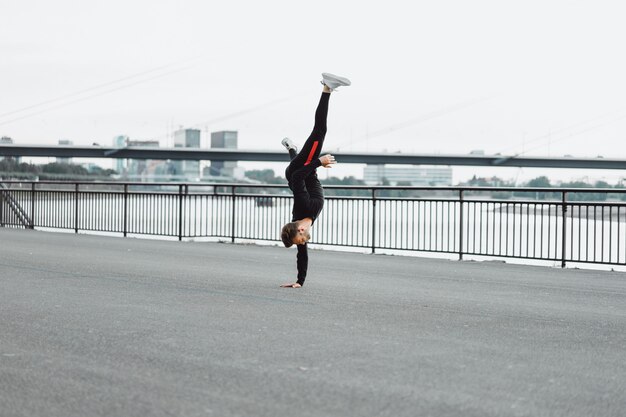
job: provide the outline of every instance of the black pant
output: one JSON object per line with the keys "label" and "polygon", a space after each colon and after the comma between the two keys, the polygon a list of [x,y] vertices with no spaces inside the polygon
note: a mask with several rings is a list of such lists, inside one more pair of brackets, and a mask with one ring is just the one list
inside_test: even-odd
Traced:
{"label": "black pant", "polygon": [[[327,130],[327,118],[330,93],[322,93],[315,114],[315,124],[312,132],[297,155],[294,149],[289,150],[291,161],[285,172],[287,180],[289,180],[293,171],[303,166],[307,165],[312,161],[320,156],[321,151]],[[315,171],[313,171],[312,176],[315,176]]]}

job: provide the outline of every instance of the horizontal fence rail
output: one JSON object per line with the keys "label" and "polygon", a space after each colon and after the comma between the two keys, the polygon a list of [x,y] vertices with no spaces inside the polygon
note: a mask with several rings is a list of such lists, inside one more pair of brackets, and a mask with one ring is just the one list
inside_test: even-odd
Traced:
{"label": "horizontal fence rail", "polygon": [[[563,267],[568,262],[626,265],[626,189],[499,188],[481,187],[398,187],[326,186],[325,207],[315,225],[311,243],[330,246],[366,248],[374,252],[378,249],[456,254],[461,260],[464,255],[558,261]],[[131,235],[152,235],[179,238],[214,238],[280,242],[281,226],[291,220],[292,197],[288,187],[279,185],[222,184],[54,182],[0,181],[0,226],[7,227],[73,230]]]}

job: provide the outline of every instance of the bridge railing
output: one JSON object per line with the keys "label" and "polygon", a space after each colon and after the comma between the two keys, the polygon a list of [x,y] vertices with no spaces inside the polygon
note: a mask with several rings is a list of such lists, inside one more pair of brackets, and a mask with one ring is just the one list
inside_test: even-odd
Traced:
{"label": "bridge railing", "polygon": [[[461,260],[465,255],[492,257],[532,259],[553,261],[565,266],[567,262],[626,265],[626,190],[608,189],[454,187],[395,187],[325,186],[326,194],[325,207],[314,228],[312,243],[321,245],[366,248],[370,250],[392,250],[456,254]],[[210,238],[280,242],[280,228],[291,219],[292,196],[286,186],[241,184],[60,182],[0,181],[3,186],[0,196],[0,226],[115,233],[123,235],[153,235],[177,238]]]}

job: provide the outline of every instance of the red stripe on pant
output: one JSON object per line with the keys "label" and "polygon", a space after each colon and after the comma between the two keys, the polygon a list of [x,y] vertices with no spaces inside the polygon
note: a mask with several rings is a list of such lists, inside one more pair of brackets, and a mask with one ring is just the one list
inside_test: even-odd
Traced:
{"label": "red stripe on pant", "polygon": [[305,163],[304,164],[305,166],[310,164],[311,161],[315,153],[316,149],[318,145],[318,141],[315,141],[312,146],[312,148]]}

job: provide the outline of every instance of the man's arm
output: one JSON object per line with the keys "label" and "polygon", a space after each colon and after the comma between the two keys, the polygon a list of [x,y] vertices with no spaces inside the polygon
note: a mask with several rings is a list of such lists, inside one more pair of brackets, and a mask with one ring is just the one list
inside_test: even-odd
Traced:
{"label": "man's arm", "polygon": [[317,175],[314,173],[305,178],[305,184],[309,195],[311,199],[323,199],[324,195],[323,188],[319,180]]}
{"label": "man's arm", "polygon": [[306,278],[308,266],[308,256],[307,243],[301,245],[297,245],[297,271],[298,269],[297,282],[298,284],[303,285]]}
{"label": "man's arm", "polygon": [[299,196],[307,198],[309,193],[305,184],[305,180],[314,170],[320,166],[327,168],[336,163],[335,157],[330,154],[327,154],[314,160],[309,164],[301,167],[292,173],[289,184],[292,191],[293,191],[294,197]]}
{"label": "man's arm", "polygon": [[297,245],[297,260],[298,278],[296,283],[290,283],[281,285],[281,287],[286,288],[298,288],[302,287],[306,278],[307,271],[308,265],[308,254],[307,247],[306,243],[302,245]]}
{"label": "man's arm", "polygon": [[308,198],[308,192],[306,187],[305,180],[316,168],[322,165],[321,161],[318,159],[316,159],[309,164],[301,167],[296,170],[292,173],[290,178],[289,185],[295,197],[303,197]]}

